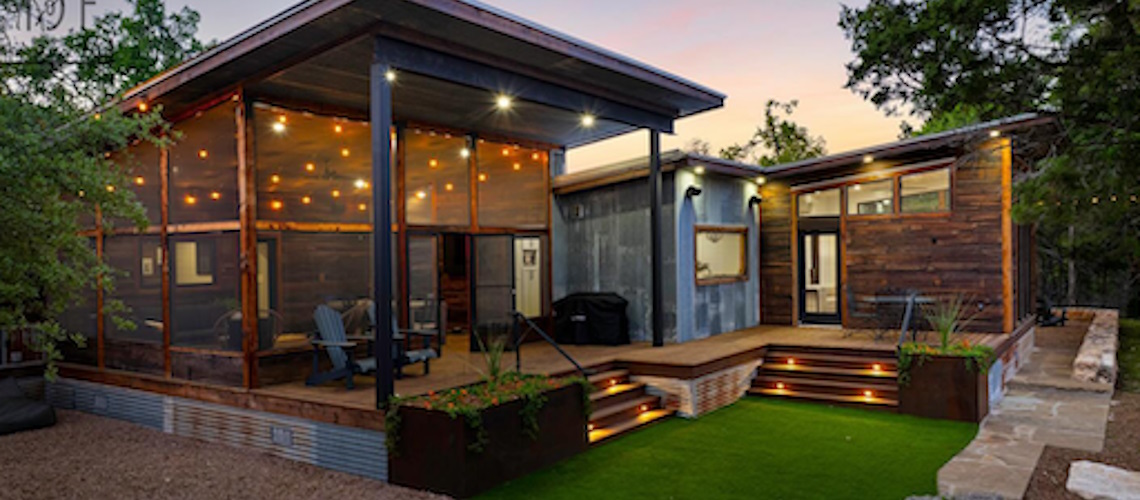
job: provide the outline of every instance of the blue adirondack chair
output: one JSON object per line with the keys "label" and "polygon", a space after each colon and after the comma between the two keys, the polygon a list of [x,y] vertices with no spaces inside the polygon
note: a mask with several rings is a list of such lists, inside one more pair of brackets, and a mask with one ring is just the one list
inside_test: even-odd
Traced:
{"label": "blue adirondack chair", "polygon": [[[356,360],[352,358],[353,349],[358,345],[356,340],[368,340],[363,337],[355,337],[351,339],[347,336],[341,315],[326,305],[318,305],[313,316],[318,330],[318,337],[311,341],[314,348],[312,372],[305,384],[312,386],[344,378],[348,389],[354,389],[353,376],[357,374],[366,374],[376,371],[377,361],[375,357]],[[320,372],[319,357],[322,348],[327,354],[333,367],[328,371]]]}
{"label": "blue adirondack chair", "polygon": [[[424,363],[424,375],[430,374],[430,360],[438,358],[439,354],[432,346],[432,340],[438,336],[439,332],[432,330],[402,330],[398,328],[395,318],[393,318],[392,332],[393,330],[392,356],[396,379],[403,378],[402,367],[418,363]],[[418,349],[406,350],[405,345],[405,335],[422,339],[422,347]],[[376,312],[375,307],[369,306],[367,310],[371,324],[376,325]]]}

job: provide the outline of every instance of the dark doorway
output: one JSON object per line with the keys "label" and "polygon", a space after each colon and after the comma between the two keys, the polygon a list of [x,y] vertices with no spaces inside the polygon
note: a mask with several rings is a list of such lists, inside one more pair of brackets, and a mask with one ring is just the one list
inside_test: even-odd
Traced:
{"label": "dark doorway", "polygon": [[799,287],[800,321],[804,323],[829,324],[841,324],[841,315],[842,299],[840,239],[838,228],[829,228],[824,225],[802,229],[799,234]]}

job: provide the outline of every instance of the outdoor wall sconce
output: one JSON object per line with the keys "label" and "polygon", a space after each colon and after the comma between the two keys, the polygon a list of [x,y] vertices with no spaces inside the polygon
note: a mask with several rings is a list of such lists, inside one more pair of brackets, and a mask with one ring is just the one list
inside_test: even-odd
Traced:
{"label": "outdoor wall sconce", "polygon": [[754,196],[751,196],[748,202],[749,207],[755,206],[756,205],[760,205],[763,199],[761,196],[757,195],[752,195]]}
{"label": "outdoor wall sconce", "polygon": [[696,197],[702,193],[702,187],[693,185],[695,186],[690,186],[686,189],[685,193],[685,197],[688,198]]}

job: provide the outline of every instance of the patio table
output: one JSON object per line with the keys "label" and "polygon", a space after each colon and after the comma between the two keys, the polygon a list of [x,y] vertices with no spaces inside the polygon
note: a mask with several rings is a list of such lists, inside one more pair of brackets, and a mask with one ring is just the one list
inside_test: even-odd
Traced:
{"label": "patio table", "polygon": [[[916,292],[912,292],[904,295],[877,295],[863,298],[862,301],[872,304],[886,304],[905,305],[904,315],[901,327],[900,335],[898,344],[901,345],[905,339],[907,334],[910,329],[910,323],[913,317],[914,309],[916,304],[930,304],[935,302],[934,298],[920,295]],[[917,341],[917,329],[912,334],[912,341]]]}

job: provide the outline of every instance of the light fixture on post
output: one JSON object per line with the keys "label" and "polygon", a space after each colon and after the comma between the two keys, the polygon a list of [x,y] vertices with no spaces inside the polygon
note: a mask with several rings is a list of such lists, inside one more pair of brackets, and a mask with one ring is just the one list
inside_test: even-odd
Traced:
{"label": "light fixture on post", "polygon": [[685,192],[685,197],[690,198],[698,196],[703,192],[702,187],[694,185],[688,187]]}

